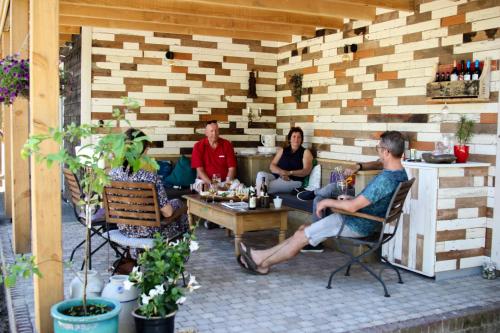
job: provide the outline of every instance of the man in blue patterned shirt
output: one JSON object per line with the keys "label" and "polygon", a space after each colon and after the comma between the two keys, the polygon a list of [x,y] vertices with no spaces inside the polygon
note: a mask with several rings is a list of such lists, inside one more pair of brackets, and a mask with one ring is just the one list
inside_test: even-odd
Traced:
{"label": "man in blue patterned shirt", "polygon": [[[241,254],[237,259],[239,264],[246,272],[254,274],[267,274],[271,266],[287,260],[297,255],[304,246],[309,245],[316,246],[327,238],[335,236],[339,233],[344,219],[346,224],[342,232],[342,236],[358,238],[367,236],[376,231],[380,228],[380,223],[362,218],[341,215],[336,213],[327,216],[312,225],[303,226],[291,237],[282,243],[266,250],[252,250],[240,242],[240,250]],[[409,180],[401,163],[401,158],[404,151],[404,137],[399,131],[386,131],[380,137],[380,141],[376,147],[380,160],[383,165],[383,171],[373,179],[361,193],[351,200],[341,200],[347,198],[326,199],[319,202],[315,214],[322,218],[326,209],[335,208],[351,212],[359,212],[384,217],[392,197],[399,183]]]}

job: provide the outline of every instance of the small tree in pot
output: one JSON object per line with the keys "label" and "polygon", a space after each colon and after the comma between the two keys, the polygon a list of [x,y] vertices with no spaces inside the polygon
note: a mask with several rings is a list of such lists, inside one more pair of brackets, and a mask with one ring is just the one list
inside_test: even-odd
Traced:
{"label": "small tree in pot", "polygon": [[471,119],[467,119],[464,115],[462,115],[458,124],[456,135],[459,144],[454,146],[454,154],[457,158],[456,163],[466,163],[469,156],[469,146],[465,145],[469,142],[473,135],[473,130],[475,122]]}
{"label": "small tree in pot", "polygon": [[[117,331],[118,327],[117,317],[120,309],[120,304],[115,301],[100,299],[87,299],[87,290],[90,228],[93,209],[98,205],[105,186],[110,182],[107,172],[100,167],[100,161],[111,167],[117,167],[122,165],[124,160],[137,172],[142,166],[157,170],[158,166],[153,159],[142,155],[144,141],[149,139],[143,136],[128,140],[125,134],[114,126],[114,123],[118,124],[123,117],[119,109],[115,109],[113,113],[114,121],[109,121],[102,127],[98,125],[86,124],[77,125],[71,124],[63,129],[50,129],[49,133],[30,136],[22,151],[24,157],[31,155],[35,156],[37,163],[44,162],[50,167],[54,163],[60,163],[67,166],[73,173],[81,175],[80,182],[83,194],[81,205],[83,208],[87,227],[85,247],[85,259],[83,289],[83,299],[64,301],[53,306],[51,312],[55,320],[54,328],[57,333],[59,327],[73,327],[78,330],[79,325],[85,322],[95,326],[95,322],[91,323],[96,317],[99,322],[103,317],[109,317],[115,313],[116,323],[105,327],[96,327],[97,331]],[[63,146],[65,139],[72,143],[92,141],[82,147],[91,154],[74,156]],[[40,145],[46,141],[54,141],[59,144],[61,148],[58,152],[44,155],[40,151]],[[128,109],[137,108],[139,103],[125,98],[124,103]],[[67,325],[76,322],[80,323],[77,325]],[[95,332],[91,328],[88,332]],[[84,320],[83,316],[89,318]]]}

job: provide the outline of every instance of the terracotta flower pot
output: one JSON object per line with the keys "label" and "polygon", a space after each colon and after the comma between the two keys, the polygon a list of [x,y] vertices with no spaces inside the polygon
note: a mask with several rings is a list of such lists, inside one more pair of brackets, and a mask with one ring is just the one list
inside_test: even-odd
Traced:
{"label": "terracotta flower pot", "polygon": [[465,145],[455,145],[454,148],[454,154],[456,157],[456,163],[466,163],[468,159],[469,155],[469,146]]}

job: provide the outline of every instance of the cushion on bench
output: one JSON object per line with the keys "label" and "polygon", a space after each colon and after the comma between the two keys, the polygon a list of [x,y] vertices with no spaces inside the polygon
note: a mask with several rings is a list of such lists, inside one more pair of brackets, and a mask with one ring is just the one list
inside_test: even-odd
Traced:
{"label": "cushion on bench", "polygon": [[283,199],[283,203],[282,204],[288,207],[304,211],[310,213],[312,213],[313,202],[312,200],[308,201],[304,201],[300,200],[296,197],[296,194],[286,193],[281,193],[277,194]]}

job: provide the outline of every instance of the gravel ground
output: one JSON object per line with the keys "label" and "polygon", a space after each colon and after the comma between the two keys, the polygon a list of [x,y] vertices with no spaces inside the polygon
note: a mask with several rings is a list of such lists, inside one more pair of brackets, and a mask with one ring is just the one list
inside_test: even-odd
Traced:
{"label": "gravel ground", "polygon": [[9,325],[7,309],[5,298],[4,288],[3,284],[0,284],[0,333],[8,333],[9,331]]}

